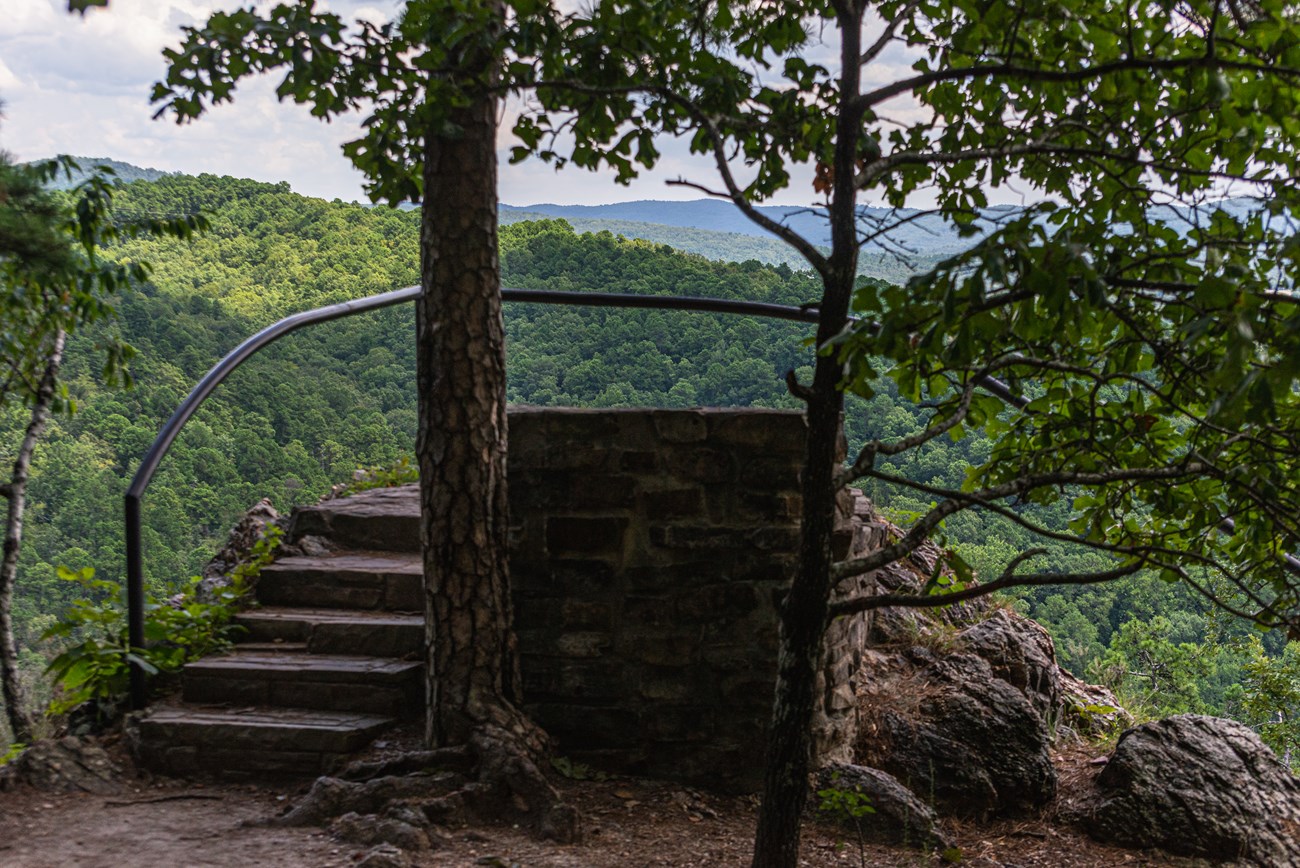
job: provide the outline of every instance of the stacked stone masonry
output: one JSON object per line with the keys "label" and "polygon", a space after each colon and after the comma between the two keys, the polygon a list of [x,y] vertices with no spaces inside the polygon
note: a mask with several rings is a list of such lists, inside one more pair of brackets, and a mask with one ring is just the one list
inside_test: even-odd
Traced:
{"label": "stacked stone masonry", "polygon": [[[796,568],[800,504],[799,482],[807,429],[800,413],[768,410],[570,410],[519,408],[510,414],[511,570],[527,710],[559,741],[561,753],[596,767],[699,782],[744,792],[758,788],[766,726],[771,712],[778,636],[776,607]],[[826,759],[846,759],[856,733],[853,673],[867,631],[862,617],[837,622],[830,632],[821,683],[824,708],[817,725],[816,750]],[[872,541],[866,500],[849,494],[840,506],[839,554],[856,553]]]}

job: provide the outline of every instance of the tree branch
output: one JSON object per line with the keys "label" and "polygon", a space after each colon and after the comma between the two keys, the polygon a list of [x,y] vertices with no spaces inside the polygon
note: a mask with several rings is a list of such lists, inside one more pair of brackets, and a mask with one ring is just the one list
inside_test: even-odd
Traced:
{"label": "tree branch", "polygon": [[[936,489],[874,472],[868,472],[861,475],[893,480],[917,489],[936,491],[946,498],[917,521],[904,537],[892,545],[877,550],[864,557],[835,564],[831,571],[836,581],[875,570],[907,556],[929,537],[930,532],[947,516],[975,506],[991,507],[991,502],[1007,497],[1024,495],[1038,488],[1072,485],[1098,485],[1128,481],[1164,481],[1203,474],[1205,466],[1197,461],[1167,468],[1132,468],[1101,472],[1076,472],[1060,471],[1027,475],[1000,485],[969,493]],[[1132,554],[1131,550],[1111,548],[1121,553]]]}
{"label": "tree branch", "polygon": [[949,431],[964,420],[968,414],[975,387],[989,376],[990,368],[986,367],[967,380],[956,410],[948,417],[918,433],[892,443],[885,443],[879,440],[874,440],[866,444],[853,464],[837,473],[835,483],[837,488],[842,487],[860,476],[874,465],[877,454],[891,456],[916,448]]}
{"label": "tree branch", "polygon": [[828,613],[829,619],[887,607],[931,608],[949,605],[984,596],[1007,588],[1052,585],[1080,585],[1102,583],[1133,575],[1148,565],[1144,558],[1111,570],[1075,574],[1039,573],[1017,575],[1005,573],[996,581],[948,593],[927,595],[887,594],[849,599],[831,604]]}
{"label": "tree branch", "polygon": [[946,68],[903,79],[861,95],[849,104],[856,109],[868,109],[895,97],[941,83],[987,77],[997,77],[1042,82],[1081,82],[1126,71],[1175,72],[1196,67],[1210,67],[1275,75],[1291,79],[1300,79],[1300,70],[1287,67],[1197,56],[1188,58],[1174,58],[1132,57],[1074,70],[1047,69],[1022,66],[1012,63],[989,63],[960,68]]}
{"label": "tree branch", "polygon": [[1265,178],[1244,174],[1211,169],[1195,169],[1190,166],[1143,159],[1113,150],[1107,150],[1055,144],[1041,139],[1024,143],[982,148],[927,153],[916,151],[900,151],[880,158],[867,165],[855,178],[856,185],[862,190],[893,169],[903,165],[947,165],[975,160],[1020,156],[1073,157],[1083,159],[1116,161],[1130,167],[1223,181],[1234,181],[1255,186],[1289,183],[1290,179]]}
{"label": "tree branch", "polygon": [[920,0],[911,0],[887,25],[885,30],[877,40],[861,54],[859,63],[864,66],[873,61],[888,45],[894,38],[900,25],[920,6]]}
{"label": "tree branch", "polygon": [[813,244],[795,231],[763,214],[747,199],[735,180],[726,156],[724,140],[713,122],[702,114],[693,104],[679,98],[679,104],[693,114],[710,137],[716,167],[727,191],[728,198],[754,223],[770,232],[796,249],[820,275],[824,276],[829,266],[827,259]]}

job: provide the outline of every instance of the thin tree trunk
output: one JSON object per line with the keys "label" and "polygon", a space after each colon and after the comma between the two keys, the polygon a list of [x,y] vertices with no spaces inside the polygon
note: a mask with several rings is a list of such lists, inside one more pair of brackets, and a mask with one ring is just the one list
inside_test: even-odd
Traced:
{"label": "thin tree trunk", "polygon": [[[763,796],[756,833],[752,868],[795,868],[799,859],[801,819],[807,800],[812,757],[811,727],[816,709],[816,668],[821,656],[831,589],[831,541],[835,517],[837,488],[834,482],[843,404],[842,365],[835,356],[818,355],[807,408],[808,440],[802,483],[803,500],[798,572],[783,605],[776,690],[766,758]],[[861,118],[842,109],[837,120],[833,186],[829,211],[832,246],[823,286],[817,344],[824,347],[845,325],[857,271],[856,194],[854,183]],[[857,2],[840,17],[841,51],[840,106],[847,105],[858,92],[862,10]]]}
{"label": "thin tree trunk", "polygon": [[11,731],[16,742],[31,742],[34,731],[34,721],[26,707],[18,667],[18,659],[12,621],[12,602],[22,536],[26,486],[28,481],[31,461],[36,444],[44,430],[55,391],[56,381],[61,364],[65,335],[58,331],[36,392],[29,423],[15,460],[8,488],[8,505],[2,558],[0,562],[0,686]]}
{"label": "thin tree trunk", "polygon": [[462,132],[454,137],[430,135],[426,143],[421,231],[422,294],[417,306],[418,375],[420,410],[417,450],[420,472],[426,603],[428,713],[426,735],[431,747],[465,743],[485,723],[515,728],[520,681],[508,578],[507,539],[505,340],[501,306],[497,232],[496,97],[485,95],[452,112],[450,119]]}

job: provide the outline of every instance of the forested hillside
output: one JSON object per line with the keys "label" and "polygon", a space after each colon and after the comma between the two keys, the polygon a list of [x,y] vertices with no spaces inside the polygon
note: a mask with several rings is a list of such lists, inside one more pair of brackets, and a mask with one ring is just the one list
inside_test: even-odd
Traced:
{"label": "forested hillside", "polygon": [[[38,637],[80,588],[57,579],[56,566],[95,567],[104,577],[120,579],[123,568],[121,497],[136,464],[169,414],[203,373],[240,340],[287,313],[416,283],[418,257],[415,213],[304,198],[279,185],[206,176],[167,176],[123,187],[116,203],[122,216],[206,213],[212,222],[208,235],[192,243],[150,240],[125,243],[112,254],[149,260],[156,266],[151,284],[121,294],[117,327],[136,349],[134,390],[109,392],[98,377],[96,346],[105,331],[77,333],[69,344],[66,377],[79,412],[56,419],[38,455],[15,615],[30,667],[38,669],[43,649]],[[389,464],[412,448],[415,424],[413,317],[401,307],[300,331],[243,366],[214,396],[177,442],[145,500],[146,575],[157,588],[179,583],[199,570],[237,516],[263,496],[282,511],[315,498],[361,466]],[[549,405],[754,405],[796,407],[781,378],[810,361],[806,326],[757,319],[644,311],[623,312],[515,304],[507,307],[510,401]],[[1168,710],[1205,710],[1261,720],[1248,666],[1269,664],[1262,649],[1278,656],[1283,642],[1214,617],[1181,587],[1138,580],[1118,585],[1042,590],[1017,603],[1052,629],[1065,665]],[[742,298],[798,305],[817,298],[817,283],[784,264],[772,268],[740,250],[744,263],[722,262],[605,232],[581,235],[560,219],[504,225],[500,249],[507,286]],[[850,440],[914,433],[925,418],[885,383],[873,400],[852,405],[846,421]],[[946,528],[947,539],[978,567],[1031,545],[1022,528],[963,516]],[[978,437],[955,444],[937,440],[897,464],[909,478],[957,483],[984,447]],[[872,491],[878,503],[900,521],[922,505],[894,492]],[[7,453],[25,421],[16,411],[0,420],[0,457]],[[1041,521],[1063,528],[1067,517],[1026,506]],[[1045,562],[1069,556],[1049,547]]]}

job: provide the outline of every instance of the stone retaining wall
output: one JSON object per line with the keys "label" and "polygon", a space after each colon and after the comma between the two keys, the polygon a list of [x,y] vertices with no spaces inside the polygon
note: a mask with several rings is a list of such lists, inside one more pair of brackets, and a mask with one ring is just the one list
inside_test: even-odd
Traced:
{"label": "stone retaining wall", "polygon": [[[510,415],[511,568],[527,710],[558,740],[560,754],[601,768],[706,783],[713,787],[752,792],[760,783],[765,730],[772,706],[777,644],[777,603],[795,567],[800,503],[799,478],[807,429],[798,412],[763,410],[599,410],[515,408]],[[818,753],[825,759],[845,758],[856,732],[852,680],[867,631],[862,616],[833,624],[822,669],[823,710],[815,732]],[[861,551],[873,538],[869,508],[859,495],[843,497],[836,554]]]}

